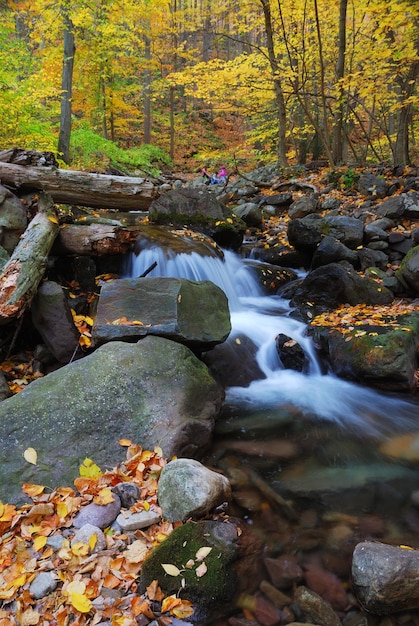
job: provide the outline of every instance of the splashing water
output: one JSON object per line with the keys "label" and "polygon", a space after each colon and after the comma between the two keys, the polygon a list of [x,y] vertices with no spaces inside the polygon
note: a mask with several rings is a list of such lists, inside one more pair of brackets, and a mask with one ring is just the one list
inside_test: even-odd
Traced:
{"label": "splashing water", "polygon": [[[195,251],[177,253],[154,244],[148,246],[137,256],[131,257],[126,273],[131,276],[140,276],[157,260],[157,267],[148,275],[179,277],[194,280],[210,280],[216,284],[226,293],[230,307],[232,328],[231,338],[240,335],[248,336],[257,347],[256,357],[257,363],[265,378],[253,381],[248,387],[231,387],[226,389],[226,404],[238,411],[248,412],[257,410],[276,409],[289,405],[297,407],[302,414],[310,418],[330,421],[352,432],[356,431],[371,436],[378,437],[417,428],[419,421],[419,404],[417,400],[383,393],[340,379],[329,373],[323,373],[311,340],[305,333],[305,325],[289,316],[289,302],[277,296],[266,296],[249,269],[249,264],[231,251],[225,251],[222,259],[214,252],[203,256]],[[281,332],[298,342],[305,352],[308,364],[303,373],[284,368],[276,351],[275,338]]]}

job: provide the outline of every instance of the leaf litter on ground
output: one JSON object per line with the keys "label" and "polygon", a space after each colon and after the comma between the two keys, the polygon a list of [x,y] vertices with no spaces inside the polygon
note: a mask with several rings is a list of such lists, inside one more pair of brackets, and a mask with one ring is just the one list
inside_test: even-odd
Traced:
{"label": "leaf litter on ground", "polygon": [[[129,511],[152,510],[161,514],[157,499],[158,478],[167,461],[163,458],[161,449],[147,450],[127,439],[122,439],[118,442],[126,448],[126,460],[110,470],[102,472],[92,460],[86,458],[80,467],[80,475],[74,482],[76,488],[60,487],[52,490],[42,485],[24,484],[21,491],[32,501],[19,506],[0,502],[0,626],[22,626],[54,624],[58,626],[88,626],[109,620],[116,626],[133,626],[141,615],[152,621],[158,616],[161,624],[170,623],[172,616],[182,619],[190,616],[194,612],[190,601],[174,596],[165,597],[157,581],[153,581],[142,596],[137,593],[137,580],[143,563],[151,549],[166,539],[177,525],[164,520],[147,528],[130,533],[120,532],[109,527],[104,532],[106,547],[95,552],[95,535],[87,542],[70,542],[76,531],[73,526],[74,517],[82,507],[92,502],[105,506],[112,497],[112,488],[123,482],[133,482],[140,488],[140,498]],[[40,573],[49,573],[56,589],[46,593],[45,597],[37,598],[29,591],[34,580]],[[36,452],[29,448],[28,463],[35,460]]]}

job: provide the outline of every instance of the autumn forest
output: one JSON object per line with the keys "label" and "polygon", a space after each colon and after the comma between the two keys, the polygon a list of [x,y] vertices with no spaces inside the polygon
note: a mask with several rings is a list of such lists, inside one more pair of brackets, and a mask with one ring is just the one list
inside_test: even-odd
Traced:
{"label": "autumn forest", "polygon": [[210,0],[24,0],[0,0],[0,88],[1,150],[15,146],[57,153],[63,167],[106,169],[110,163],[128,173],[143,165],[172,165],[179,169],[197,170],[203,162],[211,166],[221,162],[253,165],[260,161],[282,165],[304,163],[311,159],[324,159],[332,166],[348,163],[363,164],[386,161],[399,166],[414,161],[418,155],[419,2],[410,0],[228,0],[220,4]]}

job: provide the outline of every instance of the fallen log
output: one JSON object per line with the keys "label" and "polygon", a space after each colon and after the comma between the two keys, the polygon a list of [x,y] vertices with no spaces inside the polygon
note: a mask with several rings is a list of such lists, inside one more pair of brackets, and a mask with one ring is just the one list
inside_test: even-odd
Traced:
{"label": "fallen log", "polygon": [[145,178],[124,176],[116,176],[69,170],[60,169],[53,166],[43,167],[34,167],[18,165],[0,161],[0,182],[21,191],[30,190],[41,190],[51,195],[54,202],[98,208],[113,209],[124,211],[148,209],[151,203],[159,194],[158,187]]}
{"label": "fallen log", "polygon": [[63,255],[93,256],[114,255],[122,255],[127,253],[136,239],[138,232],[132,231],[128,229],[105,224],[75,225],[68,224],[62,226],[52,249],[52,254]]}
{"label": "fallen log", "polygon": [[41,194],[38,203],[38,212],[31,221],[22,236],[11,257],[4,267],[0,277],[0,325],[8,322],[12,319],[21,317],[36,293],[39,284],[44,276],[48,255],[59,230],[59,225],[57,217],[54,212],[52,198],[46,194]]}

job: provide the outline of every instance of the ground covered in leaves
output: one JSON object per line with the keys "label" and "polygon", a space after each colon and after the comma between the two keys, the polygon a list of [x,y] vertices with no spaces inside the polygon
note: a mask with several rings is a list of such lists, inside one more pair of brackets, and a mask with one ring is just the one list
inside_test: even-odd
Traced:
{"label": "ground covered in leaves", "polygon": [[[148,528],[125,534],[110,527],[105,530],[105,547],[97,551],[95,536],[87,543],[70,541],[77,530],[73,526],[74,517],[82,507],[92,502],[103,506],[113,500],[112,488],[123,482],[134,482],[139,488],[142,496],[130,509],[134,512],[150,510],[161,513],[157,500],[157,487],[159,475],[166,462],[161,455],[161,450],[147,451],[128,440],[118,442],[127,449],[126,461],[109,471],[104,472],[89,458],[80,466],[80,475],[75,481],[75,488],[60,487],[52,491],[41,485],[23,484],[23,492],[31,501],[19,508],[6,503],[0,503],[0,626],[23,626],[55,624],[59,626],[76,626],[91,625],[110,620],[113,625],[130,626],[142,623],[139,616],[145,616],[144,624],[158,616],[161,626],[171,623],[170,615],[184,619],[194,612],[191,603],[176,596],[165,597],[156,580],[147,589],[145,594],[137,595],[137,579],[144,560],[152,548],[165,540],[175,526],[171,523],[163,521]],[[56,581],[56,590],[37,600],[30,591],[31,584],[41,572],[50,572]],[[36,451],[29,447],[25,452],[26,461],[37,464]]]}

